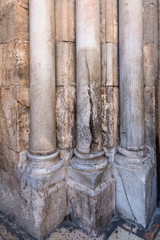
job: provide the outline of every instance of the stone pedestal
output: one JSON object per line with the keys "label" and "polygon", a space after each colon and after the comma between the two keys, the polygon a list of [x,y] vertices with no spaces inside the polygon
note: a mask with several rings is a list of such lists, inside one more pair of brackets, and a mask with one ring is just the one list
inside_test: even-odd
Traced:
{"label": "stone pedestal", "polygon": [[133,159],[127,158],[119,154],[118,154],[116,158],[116,162],[114,166],[114,175],[116,182],[116,208],[119,213],[123,216],[145,227],[148,225],[154,212],[156,208],[156,166],[153,160],[154,156],[148,153],[146,157],[142,159],[142,157],[137,164],[137,159]]}
{"label": "stone pedestal", "polygon": [[[115,211],[115,181],[112,174],[112,170],[111,166],[108,166],[103,169],[98,169],[100,165],[93,163],[94,167],[97,167],[97,171],[81,171],[74,168],[74,164],[76,160],[74,157],[71,162],[71,165],[68,169],[67,187],[68,197],[68,207],[73,221],[77,224],[92,236],[96,236],[99,232],[105,225],[113,216]],[[92,162],[86,165],[86,168],[91,166]]]}

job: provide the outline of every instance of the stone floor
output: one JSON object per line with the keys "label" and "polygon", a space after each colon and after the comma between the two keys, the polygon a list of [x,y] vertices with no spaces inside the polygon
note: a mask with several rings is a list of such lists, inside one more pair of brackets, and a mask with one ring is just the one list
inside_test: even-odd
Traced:
{"label": "stone floor", "polygon": [[[58,226],[54,231],[44,238],[44,240],[108,240],[139,240],[143,239],[148,240],[160,240],[160,209],[157,210],[153,218],[151,223],[147,229],[145,229],[142,227],[126,221],[118,216],[115,216],[110,223],[106,225],[102,231],[96,238],[92,238],[87,235],[79,228],[75,224],[70,221],[69,217],[65,219],[63,223]],[[0,212],[0,240],[35,240],[31,236],[15,223],[8,218],[7,216]]]}

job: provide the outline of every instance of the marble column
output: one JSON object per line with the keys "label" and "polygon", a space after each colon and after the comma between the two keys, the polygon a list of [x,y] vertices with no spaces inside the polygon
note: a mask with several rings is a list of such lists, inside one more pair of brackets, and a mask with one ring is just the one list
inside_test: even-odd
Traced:
{"label": "marble column", "polygon": [[[108,161],[104,154],[102,146],[101,109],[101,78],[100,27],[100,0],[76,0],[76,61],[77,67],[76,71],[77,75],[77,126],[76,147],[74,151],[75,156],[71,161],[68,171],[68,189],[70,206],[69,207],[73,220],[90,234],[94,235],[100,231],[100,230],[111,217],[114,211],[114,181],[108,172]],[[98,208],[99,204],[102,208]],[[101,215],[101,221],[99,218]]]}
{"label": "marble column", "polygon": [[118,212],[129,219],[145,226],[148,224],[156,207],[156,180],[155,161],[153,153],[145,146],[144,123],[144,87],[143,64],[143,0],[137,0],[133,1],[127,0],[119,0],[119,51],[120,73],[120,145],[118,148],[118,152],[115,163],[116,193],[116,205]]}
{"label": "marble column", "polygon": [[119,4],[119,23],[120,57],[120,142],[121,142],[119,150],[122,154],[131,156],[131,154],[136,155],[133,157],[144,156],[145,154],[144,125],[144,100],[143,64],[143,15],[142,2],[141,0],[131,1],[122,0]]}
{"label": "marble column", "polygon": [[[41,178],[42,175],[47,177],[52,175],[52,183],[60,177],[53,174],[62,168],[62,161],[59,161],[59,151],[56,146],[56,118],[55,114],[56,104],[55,77],[55,27],[54,4],[53,0],[40,1],[36,0],[30,0],[30,11],[29,15],[30,31],[30,147],[27,155],[28,159],[28,163],[23,174],[22,179],[30,184],[34,189],[42,188],[51,182],[51,179],[44,182]],[[38,181],[34,179],[39,176]]]}

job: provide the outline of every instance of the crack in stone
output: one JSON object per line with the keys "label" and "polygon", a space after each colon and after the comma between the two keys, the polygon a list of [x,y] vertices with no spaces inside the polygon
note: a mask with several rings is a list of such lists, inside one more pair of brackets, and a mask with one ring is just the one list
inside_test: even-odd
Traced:
{"label": "crack in stone", "polygon": [[86,52],[85,50],[85,58],[87,70],[88,76],[88,93],[90,105],[90,117],[89,124],[91,137],[90,144],[91,146],[92,140],[92,133],[93,121],[92,117],[93,107],[93,103],[91,95],[91,90],[90,81],[91,81],[90,77],[90,73],[87,59]]}
{"label": "crack in stone", "polygon": [[133,211],[131,207],[131,205],[128,198],[126,188],[125,190],[125,185],[122,177],[119,169],[118,170],[122,183],[123,187],[127,201],[130,209],[135,221],[138,222],[136,216],[135,216]]}

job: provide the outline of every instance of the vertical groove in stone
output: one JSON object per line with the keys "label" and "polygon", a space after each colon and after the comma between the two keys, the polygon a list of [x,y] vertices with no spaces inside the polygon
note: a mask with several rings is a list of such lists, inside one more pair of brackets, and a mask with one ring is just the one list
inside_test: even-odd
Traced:
{"label": "vertical groove in stone", "polygon": [[102,150],[101,120],[101,74],[100,51],[100,4],[99,0],[76,0],[76,34],[77,46],[76,50],[77,64],[77,150],[81,153],[85,153],[96,152]]}
{"label": "vertical groove in stone", "polygon": [[55,112],[55,43],[54,20],[54,1],[52,0],[41,1],[37,0],[31,0],[30,3],[30,103],[31,109],[30,150],[31,154],[42,154],[51,153],[55,152],[56,148],[56,135]]}
{"label": "vertical groove in stone", "polygon": [[58,147],[61,149],[70,149],[74,148],[75,140],[75,80],[75,0],[55,0],[56,14],[56,69],[57,91],[56,118],[57,120],[57,137]]}
{"label": "vertical groove in stone", "polygon": [[101,34],[102,68],[102,87],[101,91],[102,97],[102,129],[103,145],[108,149],[115,147],[117,143],[118,134],[118,53],[118,38],[117,7],[117,0],[101,0]]}
{"label": "vertical groove in stone", "polygon": [[144,103],[143,99],[144,97],[143,64],[143,7],[142,0],[138,0],[132,1],[121,0],[119,3],[119,21],[120,53],[120,127],[121,147],[125,148],[128,150],[138,150],[145,145],[144,138]]}

